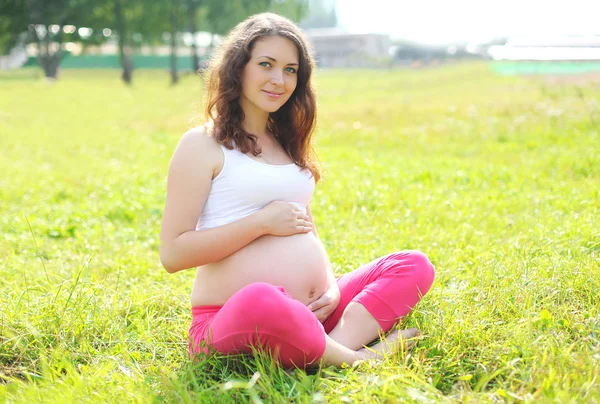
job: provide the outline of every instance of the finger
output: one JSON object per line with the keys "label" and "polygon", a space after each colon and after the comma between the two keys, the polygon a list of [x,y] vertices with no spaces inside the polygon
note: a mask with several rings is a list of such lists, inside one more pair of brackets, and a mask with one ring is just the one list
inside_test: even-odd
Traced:
{"label": "finger", "polygon": [[304,223],[302,224],[297,224],[296,226],[296,230],[299,231],[312,231],[313,229],[312,225],[310,224]]}
{"label": "finger", "polygon": [[307,307],[313,312],[319,309],[324,306],[325,306],[326,302],[321,298],[320,298],[310,303]]}
{"label": "finger", "polygon": [[304,226],[296,226],[296,228],[295,232],[298,233],[308,233],[313,231],[312,227]]}
{"label": "finger", "polygon": [[324,307],[312,313],[317,317],[317,319],[321,322],[327,318],[329,314],[328,309],[327,307]]}

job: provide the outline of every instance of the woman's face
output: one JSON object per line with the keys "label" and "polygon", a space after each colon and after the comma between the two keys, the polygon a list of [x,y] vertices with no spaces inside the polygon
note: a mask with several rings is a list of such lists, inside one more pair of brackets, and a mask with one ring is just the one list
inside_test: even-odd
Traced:
{"label": "woman's face", "polygon": [[245,112],[248,113],[248,107],[255,108],[269,113],[277,111],[291,96],[297,85],[297,73],[299,66],[299,58],[297,49],[293,42],[281,36],[268,36],[257,39],[251,52],[250,59],[244,68],[242,78],[242,92],[240,98],[240,102]]}

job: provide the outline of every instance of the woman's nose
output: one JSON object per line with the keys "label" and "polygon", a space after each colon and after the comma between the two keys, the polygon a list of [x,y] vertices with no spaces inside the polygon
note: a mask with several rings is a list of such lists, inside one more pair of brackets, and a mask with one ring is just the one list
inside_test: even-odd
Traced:
{"label": "woman's nose", "polygon": [[272,75],[270,80],[272,84],[281,85],[283,84],[283,76],[281,73],[275,72]]}

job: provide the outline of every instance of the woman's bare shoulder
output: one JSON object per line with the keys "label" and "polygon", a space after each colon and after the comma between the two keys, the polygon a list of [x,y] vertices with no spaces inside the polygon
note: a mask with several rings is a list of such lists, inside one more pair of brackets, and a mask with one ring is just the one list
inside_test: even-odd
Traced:
{"label": "woman's bare shoulder", "polygon": [[195,146],[210,151],[218,150],[218,143],[212,134],[210,128],[206,125],[202,125],[190,129],[185,132],[179,142]]}
{"label": "woman's bare shoulder", "polygon": [[222,158],[222,152],[219,144],[211,132],[210,127],[203,125],[188,129],[182,136],[179,142],[178,148],[186,148],[195,156],[210,160],[213,164],[217,164]]}
{"label": "woman's bare shoulder", "polygon": [[204,125],[189,129],[183,134],[175,151],[171,164],[179,164],[183,163],[192,173],[204,172],[204,170],[209,170],[213,172],[222,166],[223,154],[218,143],[215,138],[211,135],[210,130]]}

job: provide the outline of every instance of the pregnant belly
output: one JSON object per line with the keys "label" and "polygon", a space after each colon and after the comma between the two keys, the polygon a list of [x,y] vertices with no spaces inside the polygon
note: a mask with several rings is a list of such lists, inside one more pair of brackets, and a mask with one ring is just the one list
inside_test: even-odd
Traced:
{"label": "pregnant belly", "polygon": [[284,237],[280,237],[268,235],[262,236],[235,253],[218,262],[203,266],[198,268],[191,298],[192,305],[223,305],[232,295],[245,286],[257,282],[264,282],[277,286],[281,286],[295,299],[307,304],[320,296],[327,290],[327,269],[330,264],[329,259],[321,242],[312,232]]}

